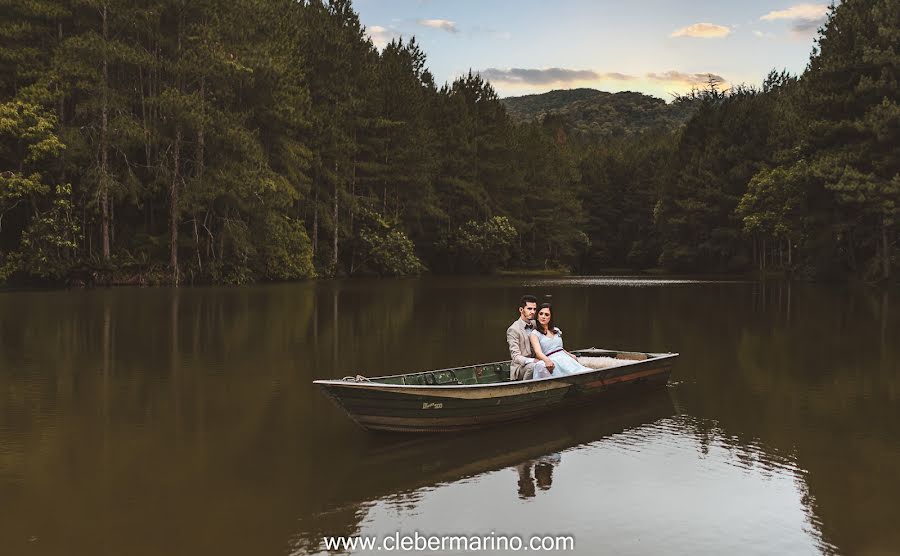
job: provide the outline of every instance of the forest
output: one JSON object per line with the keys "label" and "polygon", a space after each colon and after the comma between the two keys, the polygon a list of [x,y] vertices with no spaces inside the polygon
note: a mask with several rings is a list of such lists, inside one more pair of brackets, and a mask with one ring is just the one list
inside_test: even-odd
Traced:
{"label": "forest", "polygon": [[893,0],[846,0],[832,7],[802,75],[773,70],[760,84],[723,88],[715,81],[667,104],[635,97],[631,120],[610,100],[583,98],[575,109],[532,119],[513,117],[492,86],[474,71],[445,84],[436,83],[416,38],[394,40],[382,49],[374,47],[349,0],[33,0],[0,2],[0,285],[237,284],[339,276],[489,273],[505,270],[551,269],[587,273],[626,269],[689,273],[774,273],[807,280],[897,281],[900,191],[900,4]]}
{"label": "forest", "polygon": [[[621,137],[651,131],[676,130],[694,115],[694,104],[689,102],[667,102],[663,99],[631,91],[611,93],[590,89],[570,89],[566,90],[554,90],[546,93],[501,99],[514,123],[523,123],[551,118],[561,119],[568,138],[578,142]],[[719,86],[714,78],[713,85]]]}

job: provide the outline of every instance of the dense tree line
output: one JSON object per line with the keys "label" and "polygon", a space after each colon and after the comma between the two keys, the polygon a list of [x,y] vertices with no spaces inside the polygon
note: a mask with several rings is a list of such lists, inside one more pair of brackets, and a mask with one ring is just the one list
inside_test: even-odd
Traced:
{"label": "dense tree line", "polygon": [[760,88],[743,86],[720,92],[715,83],[675,101],[692,105],[695,115],[676,134],[650,134],[598,146],[584,158],[582,176],[590,219],[587,231],[593,243],[587,266],[657,266],[678,271],[742,271],[750,269],[786,271],[805,278],[828,279],[856,276],[874,280],[891,280],[898,261],[898,219],[900,208],[900,6],[888,0],[847,0],[832,9],[805,71],[800,77],[772,71]]}
{"label": "dense tree line", "polygon": [[715,84],[674,101],[674,112],[694,114],[685,125],[627,134],[584,134],[559,114],[531,123],[514,123],[490,84],[472,72],[442,86],[435,83],[416,40],[395,40],[380,51],[371,44],[349,1],[222,0],[37,0],[0,2],[0,281],[75,281],[230,283],[339,275],[489,272],[502,268],[567,267],[584,272],[613,267],[661,267],[681,271],[783,269],[818,277],[843,273],[888,278],[896,264],[900,159],[897,155],[899,11],[890,0],[848,0],[834,8],[805,73],[799,77],[772,72],[761,88],[741,87],[721,92]]}

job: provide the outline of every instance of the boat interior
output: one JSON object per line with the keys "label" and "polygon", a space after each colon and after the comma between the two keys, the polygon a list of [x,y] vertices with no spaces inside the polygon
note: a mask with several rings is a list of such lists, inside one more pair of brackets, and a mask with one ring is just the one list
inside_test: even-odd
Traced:
{"label": "boat interior", "polygon": [[[468,385],[506,383],[510,381],[509,373],[510,361],[502,361],[493,363],[438,370],[434,370],[372,378],[368,381],[387,384],[408,385]],[[603,369],[653,358],[659,354],[606,350],[591,348],[572,352],[584,366],[594,369]]]}

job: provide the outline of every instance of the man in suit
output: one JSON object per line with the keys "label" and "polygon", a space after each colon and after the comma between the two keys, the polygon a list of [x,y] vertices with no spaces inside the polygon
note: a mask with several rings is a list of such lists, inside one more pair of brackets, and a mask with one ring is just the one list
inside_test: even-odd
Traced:
{"label": "man in suit", "polygon": [[[524,295],[521,299],[519,305],[519,317],[507,330],[507,339],[511,357],[510,380],[528,380],[533,378],[536,363],[544,366],[544,362],[535,359],[529,336],[534,327],[534,318],[537,307],[537,299],[532,295]],[[548,370],[552,371],[553,363],[547,365]]]}

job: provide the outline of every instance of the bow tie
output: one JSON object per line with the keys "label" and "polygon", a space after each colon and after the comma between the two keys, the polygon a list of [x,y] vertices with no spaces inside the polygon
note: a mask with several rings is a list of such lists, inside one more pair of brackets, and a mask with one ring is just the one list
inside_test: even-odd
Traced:
{"label": "bow tie", "polygon": [[534,327],[534,325],[530,323],[526,323],[525,325],[525,329],[533,329]]}

